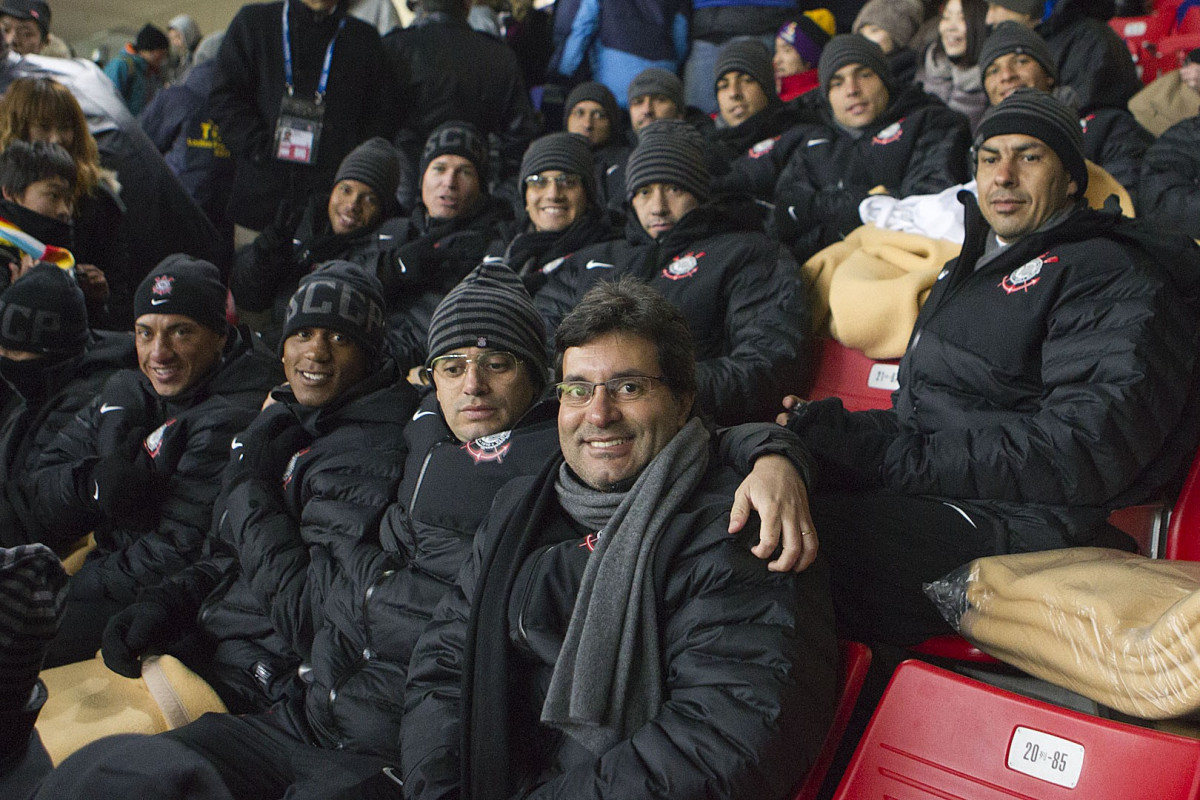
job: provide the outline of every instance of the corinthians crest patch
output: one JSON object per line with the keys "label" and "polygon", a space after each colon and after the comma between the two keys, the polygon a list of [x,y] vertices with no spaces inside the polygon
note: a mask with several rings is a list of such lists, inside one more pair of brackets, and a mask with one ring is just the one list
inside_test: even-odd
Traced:
{"label": "corinthians crest patch", "polygon": [[161,275],[153,278],[151,292],[154,296],[163,297],[170,295],[175,277],[167,275]]}
{"label": "corinthians crest patch", "polygon": [[1014,270],[1002,280],[999,285],[1008,295],[1020,291],[1027,292],[1039,282],[1042,269],[1044,265],[1058,262],[1058,257],[1049,256],[1048,251],[1027,262]]}
{"label": "corinthians crest patch", "polygon": [[487,435],[466,443],[463,447],[471,456],[476,464],[487,461],[501,462],[511,447],[511,431],[503,431],[498,433]]}
{"label": "corinthians crest patch", "polygon": [[757,159],[769,154],[782,136],[775,137],[766,139],[758,142],[750,147],[747,154],[750,158]]}
{"label": "corinthians crest patch", "polygon": [[166,421],[146,437],[143,442],[143,446],[146,451],[151,457],[156,459],[161,450],[161,448],[165,434],[168,428],[176,423],[177,419],[173,418]]}
{"label": "corinthians crest patch", "polygon": [[293,479],[298,461],[302,457],[310,451],[312,447],[305,447],[292,455],[288,462],[282,477],[282,485],[286,488]]}
{"label": "corinthians crest patch", "polygon": [[674,258],[662,271],[663,276],[671,280],[679,280],[693,276],[698,268],[698,260],[705,256],[705,252],[690,252]]}
{"label": "corinthians crest patch", "polygon": [[900,139],[903,133],[902,126],[904,119],[903,118],[879,131],[872,139],[872,144],[881,145],[885,145],[890,144]]}

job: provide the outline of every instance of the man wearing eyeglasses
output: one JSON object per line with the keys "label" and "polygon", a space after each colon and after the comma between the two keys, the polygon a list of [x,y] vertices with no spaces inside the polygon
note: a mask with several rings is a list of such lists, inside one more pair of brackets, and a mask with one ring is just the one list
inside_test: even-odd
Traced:
{"label": "man wearing eyeglasses", "polygon": [[[658,292],[631,278],[593,287],[557,332],[557,432],[562,455],[501,491],[476,538],[474,553],[416,645],[411,664],[401,745],[406,798],[440,797],[699,797],[723,785],[726,797],[781,797],[795,787],[818,749],[833,704],[834,631],[823,566],[792,577],[769,572],[742,540],[728,536],[726,515],[737,478],[717,463],[706,429],[695,415],[696,369],[688,323]],[[663,776],[670,776],[670,792],[661,793]]]}
{"label": "man wearing eyeglasses", "polygon": [[489,246],[489,256],[499,257],[520,275],[530,293],[535,294],[545,283],[548,275],[564,262],[565,257],[583,247],[615,237],[615,214],[605,209],[597,198],[597,182],[590,145],[584,136],[571,133],[552,133],[537,140],[527,149],[521,165],[520,178],[525,212],[520,219],[503,229],[503,238]]}
{"label": "man wearing eyeglasses", "polygon": [[762,210],[747,197],[712,197],[702,137],[686,122],[662,120],[645,127],[627,164],[628,199],[624,237],[577,250],[552,272],[535,301],[549,329],[557,325],[593,284],[628,274],[654,287],[683,312],[694,337],[697,355],[698,399],[702,409],[722,426],[770,418],[770,397],[778,388],[803,385],[808,312],[798,266],[789,252],[762,232]]}

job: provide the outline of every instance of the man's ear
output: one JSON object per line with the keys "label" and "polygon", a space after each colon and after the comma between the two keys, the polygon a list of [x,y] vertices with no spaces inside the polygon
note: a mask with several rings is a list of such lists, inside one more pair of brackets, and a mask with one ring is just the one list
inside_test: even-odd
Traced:
{"label": "man's ear", "polygon": [[6,188],[0,188],[0,195],[2,195],[4,200],[6,200],[10,202],[19,203],[21,195],[12,192]]}

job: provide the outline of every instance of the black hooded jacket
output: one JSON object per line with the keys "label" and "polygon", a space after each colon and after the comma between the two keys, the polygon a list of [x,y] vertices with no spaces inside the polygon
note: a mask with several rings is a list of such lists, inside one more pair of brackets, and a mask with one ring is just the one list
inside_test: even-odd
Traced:
{"label": "black hooded jacket", "polygon": [[1114,0],[1059,0],[1049,17],[1034,29],[1045,41],[1055,61],[1061,85],[1070,86],[1078,95],[1080,111],[1085,114],[1094,109],[1104,107],[1126,109],[1129,99],[1143,88],[1127,46],[1107,23],[1115,14]]}
{"label": "black hooded jacket", "polygon": [[629,274],[659,290],[684,313],[695,340],[700,405],[720,425],[768,419],[784,395],[805,384],[809,335],[809,314],[798,266],[787,251],[761,231],[761,210],[747,197],[718,198],[687,213],[675,227],[654,240],[630,209],[623,238],[585,248],[568,257],[552,274],[534,302],[551,332],[595,282]]}

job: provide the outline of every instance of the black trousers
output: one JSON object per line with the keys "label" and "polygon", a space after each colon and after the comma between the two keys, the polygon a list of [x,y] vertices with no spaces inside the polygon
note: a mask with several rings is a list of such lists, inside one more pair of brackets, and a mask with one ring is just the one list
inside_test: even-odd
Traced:
{"label": "black trousers", "polygon": [[972,518],[951,503],[936,498],[902,495],[884,491],[821,494],[812,498],[811,510],[822,553],[830,563],[834,605],[840,636],[858,641],[911,645],[933,636],[954,632],[924,594],[922,587],[975,558],[1002,553],[1006,540],[1005,531],[992,520]]}

